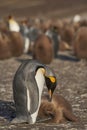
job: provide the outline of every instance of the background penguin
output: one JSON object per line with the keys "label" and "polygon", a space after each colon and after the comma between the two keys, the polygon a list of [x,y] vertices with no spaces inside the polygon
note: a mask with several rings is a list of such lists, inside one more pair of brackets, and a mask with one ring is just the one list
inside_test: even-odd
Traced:
{"label": "background penguin", "polygon": [[50,64],[52,61],[54,56],[53,47],[52,40],[50,38],[43,34],[42,34],[40,35],[39,35],[37,39],[36,39],[34,44],[33,47],[33,52],[32,50],[33,54],[33,59],[37,59],[38,60],[42,63],[46,64]]}
{"label": "background penguin", "polygon": [[20,27],[18,23],[13,17],[14,16],[9,15],[8,18],[8,22],[9,30],[11,31],[20,32]]}
{"label": "background penguin", "polygon": [[[21,35],[23,42],[23,48],[22,53],[28,53],[30,44],[30,41],[28,37],[26,36],[29,31],[27,26],[24,24],[22,25],[18,22],[10,15],[9,17],[8,15],[8,23],[7,21],[9,30],[11,33],[14,33],[18,35]],[[18,48],[20,49],[19,46]],[[16,37],[16,39],[17,39],[17,38]],[[19,44],[20,46],[20,43]]]}
{"label": "background penguin", "polygon": [[40,34],[41,34],[41,30],[36,27],[32,26],[29,26],[29,21],[27,20],[25,20],[21,22],[20,25],[20,32],[24,38],[24,46],[25,50],[24,48],[24,53],[31,53],[32,51],[33,46],[35,41]]}
{"label": "background penguin", "polygon": [[15,103],[16,111],[16,118],[12,120],[12,123],[21,123],[26,122],[31,123],[35,123],[36,121],[37,116],[41,101],[41,97],[43,89],[43,88],[45,84],[46,83],[48,83],[47,79],[49,78],[49,84],[52,86],[48,87],[48,84],[46,84],[47,85],[49,93],[49,97],[50,101],[52,99],[52,95],[54,90],[56,86],[56,77],[53,71],[48,67],[40,63],[35,60],[26,60],[19,68],[16,73],[13,82],[13,95]]}
{"label": "background penguin", "polygon": [[74,38],[73,41],[72,45],[73,43],[73,51],[75,56],[80,59],[87,59],[87,27],[80,27],[76,33]]}
{"label": "background penguin", "polygon": [[51,27],[50,29],[45,32],[45,35],[49,37],[51,40],[52,38],[53,46],[54,54],[54,58],[58,57],[57,56],[57,55],[59,48],[59,44],[61,39],[60,35],[59,35],[56,27]]}

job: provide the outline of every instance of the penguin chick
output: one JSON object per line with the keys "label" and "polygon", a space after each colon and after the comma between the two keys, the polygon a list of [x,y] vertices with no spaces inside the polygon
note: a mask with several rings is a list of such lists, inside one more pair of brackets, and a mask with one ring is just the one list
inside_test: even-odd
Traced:
{"label": "penguin chick", "polygon": [[68,101],[60,95],[55,95],[57,94],[53,95],[52,102],[49,102],[48,100],[48,96],[46,95],[42,97],[41,105],[38,113],[37,122],[52,123],[63,123],[68,120],[69,121],[77,122],[79,119],[73,114],[71,105],[70,105]]}
{"label": "penguin chick", "polygon": [[87,27],[80,27],[76,33],[73,41],[73,51],[76,57],[80,59],[87,59]]}
{"label": "penguin chick", "polygon": [[36,59],[45,64],[50,64],[52,62],[54,55],[53,48],[53,44],[51,39],[47,36],[43,34],[40,34],[35,41],[34,45],[33,46],[33,52],[32,50],[33,54],[33,59]]}
{"label": "penguin chick", "polygon": [[[15,117],[12,121],[12,123],[24,123],[24,122],[32,124],[36,122],[36,120],[37,116],[41,101],[41,99],[42,93],[45,83],[47,87],[49,92],[49,98],[52,99],[52,95],[54,90],[56,86],[56,79],[55,75],[51,69],[51,68],[48,67],[42,64],[35,60],[30,59],[32,60],[27,60],[23,63],[21,65],[18,69],[14,77],[13,84],[13,96],[15,104],[16,110],[16,119]],[[49,82],[49,86],[51,87],[48,87],[48,82]],[[49,78],[49,81],[46,81],[48,80]]]}

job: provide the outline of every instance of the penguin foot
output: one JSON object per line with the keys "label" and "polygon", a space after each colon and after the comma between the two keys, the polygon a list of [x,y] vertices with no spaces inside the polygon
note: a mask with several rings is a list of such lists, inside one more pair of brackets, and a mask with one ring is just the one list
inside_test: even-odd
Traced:
{"label": "penguin foot", "polygon": [[11,124],[19,124],[24,123],[28,123],[28,120],[26,119],[18,118],[14,118],[11,122]]}

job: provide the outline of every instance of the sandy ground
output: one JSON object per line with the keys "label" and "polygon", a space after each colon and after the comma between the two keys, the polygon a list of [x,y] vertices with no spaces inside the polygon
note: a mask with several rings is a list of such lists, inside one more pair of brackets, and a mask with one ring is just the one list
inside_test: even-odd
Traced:
{"label": "sandy ground", "polygon": [[[58,81],[58,85],[55,91],[56,93],[60,94],[66,98],[71,104],[73,109],[74,114],[76,114],[76,116],[79,116],[81,120],[79,123],[66,122],[65,124],[38,124],[30,125],[26,124],[12,125],[5,125],[7,121],[8,120],[1,122],[0,123],[0,130],[4,129],[8,130],[9,129],[16,130],[16,129],[20,130],[21,129],[25,129],[29,128],[29,130],[45,130],[43,129],[49,130],[53,129],[54,130],[76,130],[86,130],[87,128],[87,70],[87,62],[83,60],[78,61],[75,57],[71,57],[68,53],[68,56],[66,52],[66,54],[60,53],[58,57],[59,58],[54,59],[50,65],[49,66],[53,68],[56,74]],[[13,101],[12,88],[12,84],[15,72],[21,63],[22,60],[31,58],[33,58],[27,55],[22,55],[21,57],[17,58],[12,58],[7,60],[1,61],[0,62],[0,110],[2,110],[2,114],[5,106],[5,110],[8,111],[5,101],[7,102]],[[47,91],[45,87],[43,93]],[[7,115],[9,114],[7,113],[6,113]]]}

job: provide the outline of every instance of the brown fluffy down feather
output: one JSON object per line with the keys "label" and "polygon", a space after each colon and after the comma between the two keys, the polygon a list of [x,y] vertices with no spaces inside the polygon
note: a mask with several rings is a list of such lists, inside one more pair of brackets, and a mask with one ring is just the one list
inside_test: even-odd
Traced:
{"label": "brown fluffy down feather", "polygon": [[20,33],[18,32],[11,32],[3,33],[3,31],[0,35],[0,59],[6,59],[12,57],[19,56],[23,53],[23,49],[24,45],[23,46],[24,42],[23,44],[23,39]]}
{"label": "brown fluffy down feather", "polygon": [[80,27],[80,28],[77,32],[75,36],[75,38],[73,42],[73,50],[75,55],[79,58],[86,58],[87,60],[87,27]]}
{"label": "brown fluffy down feather", "polygon": [[54,56],[53,51],[53,45],[51,39],[46,36],[47,35],[41,34],[36,40],[33,47],[33,58],[36,59],[45,64],[50,64],[53,58],[53,54]]}
{"label": "brown fluffy down feather", "polygon": [[[73,114],[72,109],[72,108],[68,101],[61,96],[56,94],[52,96],[54,97],[53,98],[51,102],[48,101],[48,98],[46,94],[43,98],[42,96],[42,100],[40,108],[38,113],[38,117],[37,118],[38,122],[51,123],[64,123],[66,121],[70,121],[77,122],[80,120]],[[47,119],[49,120],[44,120]],[[51,119],[48,119],[49,118]]]}
{"label": "brown fluffy down feather", "polygon": [[61,39],[66,42],[71,46],[74,35],[75,31],[73,26],[67,25],[68,26],[64,26],[61,32]]}

